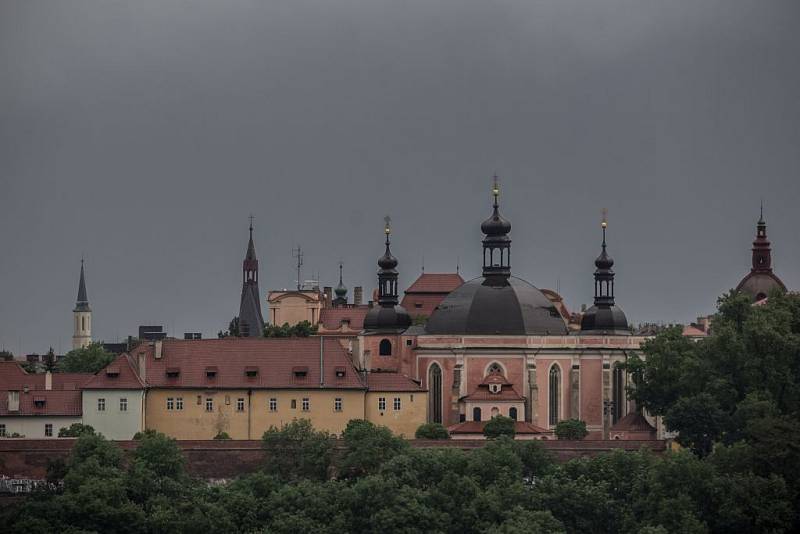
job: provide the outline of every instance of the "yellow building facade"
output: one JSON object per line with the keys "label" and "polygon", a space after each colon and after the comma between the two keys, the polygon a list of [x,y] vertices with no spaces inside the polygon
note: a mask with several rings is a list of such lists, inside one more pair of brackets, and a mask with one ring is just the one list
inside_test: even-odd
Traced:
{"label": "yellow building facade", "polygon": [[365,419],[375,424],[388,427],[394,434],[409,439],[413,439],[417,428],[426,422],[428,401],[426,392],[368,391],[365,397]]}

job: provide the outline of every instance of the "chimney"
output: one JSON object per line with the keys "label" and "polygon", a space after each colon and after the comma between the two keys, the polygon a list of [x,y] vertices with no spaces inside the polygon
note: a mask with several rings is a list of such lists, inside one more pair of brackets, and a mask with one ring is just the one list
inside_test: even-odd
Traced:
{"label": "chimney", "polygon": [[144,383],[146,380],[146,352],[139,352],[137,356],[138,372],[140,378]]}
{"label": "chimney", "polygon": [[330,307],[332,303],[332,286],[325,286],[323,290],[325,303],[324,301],[324,307]]}
{"label": "chimney", "polygon": [[52,390],[52,375],[51,371],[47,370],[45,374],[45,390]]}
{"label": "chimney", "polygon": [[162,355],[162,340],[155,340],[154,343],[154,359],[158,360],[161,359]]}
{"label": "chimney", "polygon": [[354,297],[354,305],[358,306],[362,304],[363,298],[363,287],[361,286],[355,286],[353,291]]}

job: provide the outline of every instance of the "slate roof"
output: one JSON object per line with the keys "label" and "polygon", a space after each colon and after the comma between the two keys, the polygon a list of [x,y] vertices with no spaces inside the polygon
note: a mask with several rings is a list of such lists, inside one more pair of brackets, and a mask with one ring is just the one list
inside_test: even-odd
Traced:
{"label": "slate roof", "polygon": [[[146,353],[146,381],[149,387],[202,388],[279,388],[294,389],[327,388],[365,389],[364,385],[344,349],[338,341],[321,337],[303,338],[234,338],[199,340],[164,340],[162,346],[162,358],[155,359],[153,344],[144,344],[131,351],[135,357],[140,351]],[[217,367],[215,376],[207,377],[207,367]],[[345,370],[345,376],[337,377],[337,367]],[[319,368],[322,347],[322,374]],[[247,376],[246,369],[250,369],[252,376]],[[298,376],[304,369],[306,376]]]}
{"label": "slate roof", "polygon": [[144,384],[135,369],[130,356],[121,353],[110,365],[96,373],[89,381],[82,386],[82,389],[140,389],[144,388]]}
{"label": "slate roof", "polygon": [[397,372],[372,372],[367,374],[366,380],[369,391],[406,392],[421,392],[428,391],[421,387],[419,381],[415,380],[408,376]]}

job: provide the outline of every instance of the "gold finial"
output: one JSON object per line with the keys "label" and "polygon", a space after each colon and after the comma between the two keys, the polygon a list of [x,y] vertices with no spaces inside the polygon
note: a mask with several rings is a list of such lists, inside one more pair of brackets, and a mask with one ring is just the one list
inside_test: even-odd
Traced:
{"label": "gold finial", "polygon": [[601,226],[603,229],[607,228],[608,224],[607,219],[607,209],[603,207],[602,212],[602,219]]}
{"label": "gold finial", "polygon": [[391,233],[391,229],[390,225],[391,221],[391,219],[388,215],[384,217],[385,225],[385,230],[384,228],[385,233],[387,236]]}

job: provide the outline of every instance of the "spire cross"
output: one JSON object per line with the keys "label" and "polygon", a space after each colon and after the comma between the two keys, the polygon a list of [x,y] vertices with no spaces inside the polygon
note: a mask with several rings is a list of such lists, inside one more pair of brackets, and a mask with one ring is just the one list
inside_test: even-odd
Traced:
{"label": "spire cross", "polygon": [[390,222],[391,224],[391,219],[389,215],[386,215],[384,218],[385,226],[384,230],[386,237],[386,244],[388,247],[389,243],[389,236],[391,233],[391,229]]}
{"label": "spire cross", "polygon": [[251,233],[252,233],[253,227],[254,216],[251,213],[249,217],[250,224],[249,228]]}
{"label": "spire cross", "polygon": [[339,264],[339,284],[342,285],[342,277],[343,263],[340,259]]}
{"label": "spire cross", "polygon": [[493,182],[492,193],[494,197],[494,208],[498,208],[499,185],[498,181],[498,177],[496,173],[495,173],[493,177]]}

